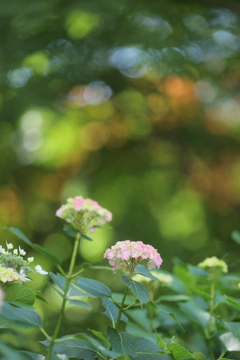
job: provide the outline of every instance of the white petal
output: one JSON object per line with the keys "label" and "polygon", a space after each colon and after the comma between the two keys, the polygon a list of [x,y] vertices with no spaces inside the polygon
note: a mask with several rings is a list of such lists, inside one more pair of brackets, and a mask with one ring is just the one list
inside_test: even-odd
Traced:
{"label": "white petal", "polygon": [[41,274],[44,275],[48,274],[48,272],[44,271],[40,265],[39,265],[35,266],[36,273],[37,272]]}

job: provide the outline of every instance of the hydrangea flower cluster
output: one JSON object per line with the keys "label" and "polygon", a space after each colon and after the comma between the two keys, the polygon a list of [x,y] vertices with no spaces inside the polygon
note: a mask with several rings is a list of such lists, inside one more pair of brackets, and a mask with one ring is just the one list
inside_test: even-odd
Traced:
{"label": "hydrangea flower cluster", "polygon": [[11,282],[20,283],[30,280],[26,276],[30,273],[38,272],[42,274],[47,274],[47,272],[43,271],[40,265],[37,265],[34,270],[29,266],[34,260],[33,256],[26,259],[28,260],[24,260],[23,256],[27,253],[19,247],[17,249],[13,249],[13,244],[9,243],[6,243],[7,250],[0,245],[0,285],[6,285]]}
{"label": "hydrangea flower cluster", "polygon": [[198,264],[199,267],[207,271],[211,271],[218,270],[224,273],[227,273],[228,271],[228,267],[225,261],[221,260],[214,256],[215,257],[207,258],[202,262]]}
{"label": "hydrangea flower cluster", "polygon": [[104,258],[107,258],[109,260],[109,264],[113,267],[113,271],[119,268],[130,273],[133,273],[136,266],[142,262],[147,261],[148,270],[151,270],[156,267],[159,268],[163,261],[160,255],[154,247],[150,245],[146,245],[141,241],[135,241],[137,242],[127,240],[123,241],[119,241],[113,246],[104,253]]}
{"label": "hydrangea flower cluster", "polygon": [[56,216],[57,216],[65,220],[69,223],[71,223],[74,228],[83,234],[87,229],[91,233],[95,232],[97,226],[101,226],[108,222],[112,221],[112,213],[106,209],[102,208],[97,202],[90,199],[83,199],[82,196],[78,196],[74,198],[68,198],[67,203],[61,206],[56,212]]}

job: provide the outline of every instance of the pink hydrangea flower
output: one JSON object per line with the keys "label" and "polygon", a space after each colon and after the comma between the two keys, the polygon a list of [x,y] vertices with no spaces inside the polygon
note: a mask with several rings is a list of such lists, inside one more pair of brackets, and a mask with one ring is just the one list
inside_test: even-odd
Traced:
{"label": "pink hydrangea flower", "polygon": [[159,253],[154,247],[150,245],[146,245],[140,241],[135,242],[128,240],[124,241],[119,241],[113,246],[109,249],[106,250],[104,254],[104,258],[109,259],[109,264],[113,267],[113,271],[119,268],[130,273],[133,273],[136,266],[141,263],[145,261],[147,262],[148,270],[151,270],[156,267],[159,268],[163,261]]}
{"label": "pink hydrangea flower", "polygon": [[61,218],[72,224],[74,228],[83,233],[87,230],[91,233],[95,232],[97,226],[103,225],[107,222],[110,222],[112,219],[112,213],[106,209],[102,208],[97,202],[90,199],[85,199],[80,196],[73,198],[68,198],[67,203],[61,206],[56,212],[56,216]]}
{"label": "pink hydrangea flower", "polygon": [[12,268],[10,268],[0,267],[0,284],[1,282],[4,283],[12,282],[19,283],[26,282],[27,280],[23,273],[22,275],[18,273]]}

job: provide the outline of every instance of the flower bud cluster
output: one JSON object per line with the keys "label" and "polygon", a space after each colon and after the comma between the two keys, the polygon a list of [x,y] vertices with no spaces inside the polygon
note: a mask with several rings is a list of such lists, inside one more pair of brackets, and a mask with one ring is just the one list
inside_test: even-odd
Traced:
{"label": "flower bud cluster", "polygon": [[56,216],[57,216],[65,220],[69,223],[71,223],[74,228],[83,234],[87,229],[91,233],[95,232],[97,226],[100,226],[112,220],[112,213],[105,209],[100,206],[97,202],[90,199],[84,199],[80,196],[73,198],[68,198],[67,203],[61,206],[56,212]]}
{"label": "flower bud cluster", "polygon": [[13,244],[6,242],[6,249],[0,245],[0,286],[2,283],[6,284],[11,282],[20,283],[30,280],[26,276],[31,273],[38,272],[42,274],[45,273],[42,269],[38,269],[39,265],[35,267],[35,271],[28,265],[34,261],[34,257],[29,257],[25,261],[23,257],[27,254],[24,250],[19,247],[13,250]]}
{"label": "flower bud cluster", "polygon": [[207,271],[212,271],[217,270],[221,272],[226,273],[228,272],[228,267],[225,261],[221,260],[214,256],[215,257],[207,258],[202,262],[198,264],[199,267]]}
{"label": "flower bud cluster", "polygon": [[119,268],[132,274],[136,266],[141,263],[146,261],[148,269],[151,270],[156,267],[159,268],[163,261],[160,255],[154,247],[150,245],[145,245],[142,241],[138,241],[134,242],[134,241],[127,240],[125,241],[119,241],[113,246],[104,253],[104,258],[107,258],[109,260],[109,264],[113,267],[113,271]]}

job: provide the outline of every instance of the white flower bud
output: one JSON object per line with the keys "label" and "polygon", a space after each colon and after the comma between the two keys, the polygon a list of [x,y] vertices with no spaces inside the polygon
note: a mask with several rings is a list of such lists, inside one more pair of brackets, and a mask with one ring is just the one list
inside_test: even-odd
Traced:
{"label": "white flower bud", "polygon": [[39,265],[35,266],[36,273],[37,272],[41,274],[44,275],[48,274],[48,272],[44,271],[40,265]]}
{"label": "white flower bud", "polygon": [[6,241],[7,249],[13,249],[13,244],[11,243],[8,244]]}
{"label": "white flower bud", "polygon": [[14,255],[18,255],[18,250],[16,249],[14,249],[13,252]]}
{"label": "white flower bud", "polygon": [[30,263],[34,261],[34,257],[30,257],[26,260],[28,260],[28,263]]}
{"label": "white flower bud", "polygon": [[25,254],[26,256],[26,252],[22,249],[19,247],[19,254],[24,256]]}

